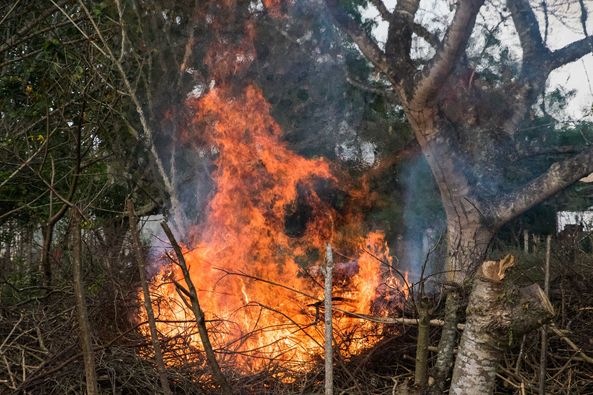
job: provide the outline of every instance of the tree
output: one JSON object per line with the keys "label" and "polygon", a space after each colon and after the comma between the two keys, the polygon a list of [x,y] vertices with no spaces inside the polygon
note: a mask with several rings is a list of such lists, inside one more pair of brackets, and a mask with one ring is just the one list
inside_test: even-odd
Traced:
{"label": "tree", "polygon": [[[542,36],[535,12],[528,0],[509,0],[504,9],[502,5],[485,6],[483,0],[461,0],[455,5],[454,14],[442,37],[414,21],[419,9],[419,0],[399,1],[392,12],[379,0],[371,1],[388,25],[387,39],[383,49],[364,28],[355,7],[345,8],[343,1],[325,0],[327,6],[339,28],[347,34],[366,57],[384,77],[397,96],[438,185],[447,221],[447,283],[451,288],[447,298],[447,321],[442,333],[436,369],[437,383],[443,384],[452,364],[457,322],[461,305],[460,293],[484,258],[489,244],[497,230],[519,215],[572,184],[593,171],[593,148],[583,148],[578,154],[555,162],[534,177],[527,177],[515,184],[508,182],[505,172],[521,154],[519,135],[524,122],[532,112],[532,108],[544,91],[551,72],[590,53],[593,47],[593,37],[587,36],[557,50],[550,50]],[[494,81],[482,77],[467,54],[470,38],[474,32],[478,13],[487,8],[486,12],[495,12],[512,19],[523,52],[519,73],[501,72]],[[433,56],[428,59],[416,59],[412,43],[415,34],[432,46]],[[586,22],[586,9],[583,14]]]}
{"label": "tree", "polygon": [[[55,240],[61,236],[57,231],[69,208],[77,201],[88,199],[87,210],[96,222],[108,223],[114,208],[121,210],[127,182],[131,182],[142,169],[140,164],[130,162],[130,157],[141,157],[142,153],[132,141],[130,133],[122,114],[126,112],[126,106],[117,90],[118,80],[109,64],[102,62],[91,42],[81,38],[79,33],[60,9],[73,13],[80,12],[80,8],[71,1],[60,1],[51,6],[31,3],[22,8],[16,4],[3,6],[7,12],[0,27],[7,40],[0,47],[0,91],[2,95],[0,102],[0,226],[7,222],[18,221],[20,226],[31,229],[31,234],[40,225],[43,240],[38,262],[43,284],[47,287],[51,285],[57,258],[51,254]],[[107,31],[113,29],[110,20],[103,17],[101,27]],[[94,11],[98,19],[105,10],[98,4]],[[19,234],[21,229],[15,229],[14,234]],[[119,234],[113,240],[122,240]]]}

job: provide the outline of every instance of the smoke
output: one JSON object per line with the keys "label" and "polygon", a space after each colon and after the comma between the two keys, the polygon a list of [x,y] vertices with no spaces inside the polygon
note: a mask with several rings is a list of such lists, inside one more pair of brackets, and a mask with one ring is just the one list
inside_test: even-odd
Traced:
{"label": "smoke", "polygon": [[415,283],[420,280],[420,276],[424,273],[424,279],[439,270],[438,265],[442,263],[442,251],[437,247],[446,229],[445,218],[438,190],[433,178],[428,164],[423,156],[420,155],[400,166],[400,182],[403,192],[403,216],[404,232],[399,241],[398,252],[402,269],[409,271],[411,281]]}
{"label": "smoke", "polygon": [[[197,99],[222,86],[233,85],[238,93],[250,82],[261,88],[271,107],[271,114],[283,129],[283,138],[295,152],[307,158],[322,157],[340,161],[351,167],[369,168],[376,162],[376,144],[361,135],[366,105],[364,95],[347,83],[348,63],[354,56],[345,45],[335,45],[343,39],[336,32],[322,2],[307,4],[300,2],[265,1],[254,5],[248,2],[230,7],[224,3],[206,2],[193,10],[196,15],[182,15],[176,34],[187,37],[174,37],[171,41],[179,45],[177,57],[185,59],[183,71],[174,85],[171,77],[160,79],[170,82],[158,92],[160,100],[155,121],[158,134],[155,144],[173,186],[175,197],[181,207],[170,207],[169,216],[174,231],[182,241],[192,242],[188,229],[204,220],[208,204],[216,190],[211,177],[218,155],[216,147],[190,132],[191,110],[187,110],[186,101]],[[189,48],[192,28],[195,37],[200,36]],[[177,20],[176,14],[162,17],[169,20]]]}

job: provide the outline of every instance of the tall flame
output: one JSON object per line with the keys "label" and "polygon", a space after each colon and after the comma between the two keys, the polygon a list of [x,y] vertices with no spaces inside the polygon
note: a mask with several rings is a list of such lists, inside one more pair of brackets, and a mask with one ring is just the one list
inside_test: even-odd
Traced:
{"label": "tall flame", "polygon": [[[347,205],[354,200],[366,198],[364,189],[344,188],[326,160],[304,158],[291,151],[282,139],[282,130],[270,115],[270,107],[259,88],[251,84],[239,90],[224,82],[200,98],[189,99],[186,104],[194,113],[193,119],[183,138],[199,140],[216,154],[214,171],[215,193],[209,203],[204,221],[188,231],[192,245],[186,245],[184,255],[206,316],[212,343],[220,352],[221,366],[231,366],[245,372],[257,371],[275,363],[281,363],[284,369],[300,370],[322,353],[323,337],[322,309],[323,279],[321,274],[324,246],[330,242],[337,252],[334,282],[334,335],[341,354],[347,357],[377,343],[379,331],[377,325],[360,319],[361,314],[387,314],[384,302],[396,303],[401,300],[403,286],[389,271],[393,265],[382,232],[363,233],[362,215]],[[182,273],[176,265],[165,265],[153,281],[154,305],[159,317],[158,330],[169,337],[178,336],[197,349],[202,348],[191,313],[171,279],[184,283]],[[236,41],[238,47],[232,60],[221,61],[219,52],[212,50],[207,57],[212,68],[218,61],[220,78],[231,76],[255,55],[248,38]],[[250,37],[254,30],[247,25],[245,36]]]}
{"label": "tall flame", "polygon": [[[211,201],[205,222],[191,230],[198,243],[184,254],[202,306],[210,321],[210,333],[217,348],[224,349],[229,363],[245,371],[259,370],[271,362],[282,362],[284,368],[298,369],[322,352],[323,330],[319,317],[322,297],[321,277],[318,269],[324,262],[319,254],[326,242],[332,242],[342,250],[357,252],[358,257],[342,259],[337,266],[334,284],[336,341],[344,355],[350,355],[378,341],[376,326],[347,313],[365,314],[378,313],[376,301],[394,298],[393,290],[382,286],[389,277],[391,282],[397,281],[382,270],[382,263],[392,264],[382,232],[373,232],[365,236],[361,233],[362,223],[357,215],[342,215],[317,192],[320,182],[337,183],[326,161],[319,159],[306,159],[289,150],[281,138],[281,130],[269,114],[269,107],[258,88],[249,85],[241,96],[231,95],[222,88],[212,90],[205,97],[187,104],[195,108],[194,131],[208,138],[210,143],[218,150],[217,169],[213,174],[217,189]],[[167,303],[159,302],[160,332],[172,337],[190,333],[192,316],[171,282],[171,278],[183,283],[182,273],[176,267],[166,266],[154,282],[153,289]],[[300,198],[310,211],[302,234],[291,238],[286,231],[287,213],[292,213]],[[348,223],[346,232],[335,229],[337,223],[355,219],[355,223]],[[189,335],[191,345],[201,347],[198,335]]]}

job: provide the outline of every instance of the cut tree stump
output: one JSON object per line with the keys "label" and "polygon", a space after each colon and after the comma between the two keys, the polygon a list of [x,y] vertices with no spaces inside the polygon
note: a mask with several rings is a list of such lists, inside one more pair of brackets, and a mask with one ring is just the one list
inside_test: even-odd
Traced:
{"label": "cut tree stump", "polygon": [[456,395],[489,394],[493,392],[498,365],[503,352],[515,339],[520,339],[522,335],[540,327],[554,316],[554,310],[549,300],[537,283],[519,290],[504,280],[507,270],[514,265],[514,257],[508,256],[498,261],[487,261],[482,264],[477,272],[467,309],[467,318],[465,328],[460,343],[453,374],[450,393]]}

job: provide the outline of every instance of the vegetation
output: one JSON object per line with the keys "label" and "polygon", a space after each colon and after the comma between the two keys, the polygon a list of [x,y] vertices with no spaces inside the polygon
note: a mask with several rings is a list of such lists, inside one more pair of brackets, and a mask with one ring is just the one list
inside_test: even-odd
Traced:
{"label": "vegetation", "polygon": [[[556,236],[555,217],[557,210],[585,210],[593,205],[591,185],[577,181],[593,171],[593,126],[588,118],[567,121],[566,113],[574,92],[548,88],[550,73],[592,52],[593,40],[587,33],[587,1],[574,4],[580,19],[568,22],[583,30],[584,37],[553,51],[548,42],[549,21],[562,18],[562,9],[544,1],[542,9],[525,0],[509,0],[506,5],[462,0],[441,11],[444,17],[420,25],[413,17],[426,17],[417,0],[399,1],[392,11],[381,0],[281,2],[51,0],[47,3],[13,1],[0,4],[0,187],[0,392],[15,393],[286,393],[323,392],[322,347],[312,366],[298,370],[272,363],[255,372],[217,362],[235,349],[193,348],[190,338],[214,339],[226,329],[201,310],[182,252],[202,242],[198,233],[208,214],[222,152],[207,135],[211,114],[200,118],[193,102],[218,88],[238,102],[249,85],[259,88],[290,152],[328,164],[336,180],[314,179],[311,189],[301,183],[294,201],[285,208],[285,234],[298,240],[317,211],[312,202],[337,215],[336,229],[324,229],[339,244],[351,234],[380,230],[392,248],[391,255],[372,255],[392,272],[410,271],[410,294],[403,303],[381,301],[392,310],[380,316],[357,315],[380,321],[380,341],[353,357],[334,344],[334,391],[348,393],[538,393],[591,393],[591,325],[593,239],[588,231],[570,229]],[[537,319],[528,329],[489,317],[515,314],[512,301],[533,282],[544,286],[545,235],[552,235],[549,300],[556,313],[545,330],[548,346],[541,360],[539,337],[528,331],[547,323]],[[158,329],[167,300],[157,292],[164,258],[182,266],[183,277],[164,277],[194,314],[179,325],[191,324],[183,334],[169,336]],[[304,278],[323,263],[323,253],[310,248],[299,256]],[[354,260],[337,250],[333,284],[348,285],[339,268]],[[174,229],[159,239],[147,235],[163,219]],[[525,302],[547,314],[546,296]],[[490,258],[501,267],[491,279],[483,262]],[[323,328],[319,301],[307,307],[316,310],[313,326]],[[512,253],[517,262],[504,278],[509,261],[498,258]],[[372,34],[387,28],[387,41],[381,44]],[[503,39],[509,30],[516,32],[517,47]],[[176,246],[175,253],[161,251],[163,244]],[[462,357],[453,372],[454,350]],[[480,338],[486,349],[470,348]],[[500,17],[493,23],[479,12]],[[524,232],[531,235],[525,252]],[[370,9],[380,16],[367,18]],[[515,320],[529,321],[526,313]]]}

